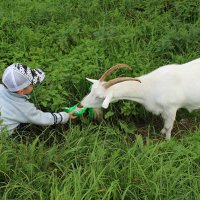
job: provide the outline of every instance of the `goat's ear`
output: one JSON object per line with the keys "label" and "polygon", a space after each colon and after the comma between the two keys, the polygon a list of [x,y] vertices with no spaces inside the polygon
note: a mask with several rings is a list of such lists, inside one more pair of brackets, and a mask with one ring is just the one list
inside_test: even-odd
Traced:
{"label": "goat's ear", "polygon": [[111,92],[107,94],[103,102],[102,107],[106,109],[107,109],[111,101],[113,96],[112,93],[113,92]]}
{"label": "goat's ear", "polygon": [[86,80],[87,80],[92,83],[96,83],[98,80],[86,78]]}

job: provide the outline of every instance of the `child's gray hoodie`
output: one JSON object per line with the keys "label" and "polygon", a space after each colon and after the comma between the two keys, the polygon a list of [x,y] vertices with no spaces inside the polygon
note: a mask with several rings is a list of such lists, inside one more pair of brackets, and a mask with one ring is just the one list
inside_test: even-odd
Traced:
{"label": "child's gray hoodie", "polygon": [[16,93],[11,92],[1,84],[0,85],[0,120],[4,122],[0,125],[0,129],[6,126],[7,130],[8,129],[12,134],[14,130],[20,123],[30,123],[40,125],[51,125],[61,123],[65,123],[67,122],[69,118],[69,114],[64,112],[56,113],[44,112],[40,110],[37,109],[34,104],[28,101],[28,96],[24,95],[23,96],[19,95]]}

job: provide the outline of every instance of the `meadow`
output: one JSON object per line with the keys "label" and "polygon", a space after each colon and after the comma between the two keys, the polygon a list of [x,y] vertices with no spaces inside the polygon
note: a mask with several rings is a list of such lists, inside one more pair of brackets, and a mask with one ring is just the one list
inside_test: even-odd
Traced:
{"label": "meadow", "polygon": [[[5,200],[16,199],[25,200],[30,199],[37,200],[77,200],[81,199],[128,200],[179,200],[200,199],[200,140],[199,115],[198,111],[191,113],[181,109],[178,113],[171,140],[167,141],[158,133],[163,124],[159,117],[152,116],[141,105],[127,101],[120,101],[110,106],[104,113],[104,119],[100,122],[91,121],[85,117],[71,121],[67,124],[48,127],[40,127],[32,125],[23,125],[18,129],[16,134],[8,138],[6,131],[0,135],[0,199]],[[175,1],[163,0],[88,0],[0,0],[0,77],[5,67],[14,62],[24,63],[33,68],[42,68],[46,74],[46,80],[34,89],[30,100],[44,111],[62,111],[63,107],[75,105],[89,92],[90,84],[86,81],[85,77],[98,79],[105,70],[118,63],[125,63],[132,66],[132,70],[119,70],[113,73],[109,78],[116,77],[122,75],[135,77],[149,72],[163,65],[174,63],[183,63],[199,57],[200,51],[200,0],[179,0]]]}

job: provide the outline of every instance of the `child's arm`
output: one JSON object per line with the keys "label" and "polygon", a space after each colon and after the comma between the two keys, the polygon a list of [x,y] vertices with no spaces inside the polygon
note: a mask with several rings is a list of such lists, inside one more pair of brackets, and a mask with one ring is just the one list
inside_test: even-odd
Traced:
{"label": "child's arm", "polygon": [[61,123],[62,124],[66,123],[69,119],[70,118],[72,118],[72,114],[71,113],[61,112],[57,113],[45,112],[42,111],[37,109],[32,103],[28,102],[26,103],[29,104],[27,109],[27,105],[26,107],[26,110],[22,110],[23,113],[24,111],[24,119],[25,121],[21,123],[30,123],[40,125],[50,125],[57,124]]}

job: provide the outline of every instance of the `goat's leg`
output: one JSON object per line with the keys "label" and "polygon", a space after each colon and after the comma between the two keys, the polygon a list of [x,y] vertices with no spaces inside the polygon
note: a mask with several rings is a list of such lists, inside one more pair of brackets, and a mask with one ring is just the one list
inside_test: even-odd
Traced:
{"label": "goat's leg", "polygon": [[161,114],[164,121],[164,127],[161,131],[162,134],[166,134],[166,140],[169,140],[171,137],[171,131],[173,127],[174,122],[176,115],[176,111],[178,110],[174,109],[169,110],[171,109],[168,110]]}

